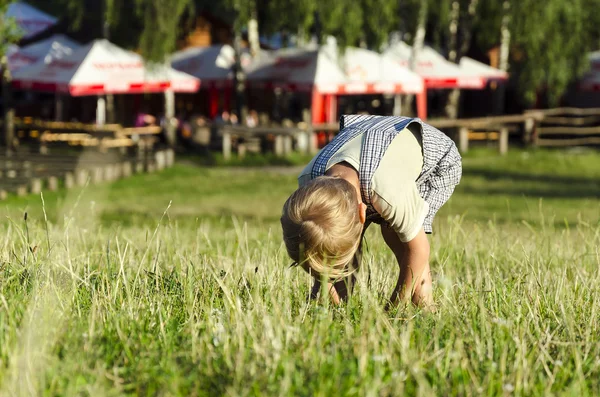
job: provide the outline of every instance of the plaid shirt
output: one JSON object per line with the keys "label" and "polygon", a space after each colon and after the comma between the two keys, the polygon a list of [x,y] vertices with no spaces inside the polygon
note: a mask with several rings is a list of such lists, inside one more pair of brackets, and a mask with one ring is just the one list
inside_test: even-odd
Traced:
{"label": "plaid shirt", "polygon": [[352,115],[343,115],[340,120],[340,133],[317,155],[310,177],[314,178],[325,174],[328,161],[343,145],[360,134],[365,134],[361,152],[359,175],[362,198],[368,208],[367,213],[367,221],[378,223],[385,222],[373,207],[371,203],[372,187],[372,179],[388,147],[397,134],[412,123],[417,123],[421,127],[423,150],[423,169],[416,182],[420,195],[429,205],[429,211],[424,221],[424,229],[426,233],[431,233],[434,216],[441,207],[451,196],[455,187],[460,181],[462,173],[461,157],[453,141],[442,132],[417,118],[386,116]]}

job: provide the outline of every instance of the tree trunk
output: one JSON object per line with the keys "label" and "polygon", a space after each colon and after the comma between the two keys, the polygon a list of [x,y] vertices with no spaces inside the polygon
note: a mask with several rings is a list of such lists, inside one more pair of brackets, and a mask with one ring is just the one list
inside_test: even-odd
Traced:
{"label": "tree trunk", "polygon": [[[460,5],[458,1],[452,2],[452,21],[450,24],[450,51],[448,55],[448,60],[458,65],[461,59],[469,50],[471,43],[471,38],[473,33],[471,28],[473,19],[477,16],[477,6],[480,0],[470,0],[467,12],[467,18],[460,22],[460,30],[462,34],[460,46],[457,45],[458,41],[458,34],[460,11]],[[456,88],[451,91],[446,104],[446,116],[451,119],[457,118],[460,106],[460,89]]]}
{"label": "tree trunk", "polygon": [[6,54],[2,54],[0,61],[0,70],[2,82],[3,104],[3,124],[4,130],[2,136],[3,138],[1,143],[8,150],[12,149],[14,145],[14,111],[12,98],[11,75]]}
{"label": "tree trunk", "polygon": [[418,23],[412,48],[410,63],[410,68],[412,71],[416,70],[417,61],[422,50],[424,45],[424,41],[426,33],[426,28],[428,12],[428,0],[420,0],[420,8],[418,18]]}
{"label": "tree trunk", "polygon": [[260,48],[259,30],[256,6],[254,3],[253,8],[251,13],[251,17],[248,23],[248,39],[250,47],[251,56],[255,57],[259,54]]}
{"label": "tree trunk", "polygon": [[[509,66],[509,53],[511,37],[510,26],[509,28],[510,20],[511,4],[509,0],[503,2],[503,16],[501,28],[501,39],[499,59],[499,69],[506,72]],[[496,114],[503,114],[505,110],[504,108],[505,94],[505,84],[500,84],[497,91],[496,108]]]}
{"label": "tree trunk", "polygon": [[[419,57],[424,45],[424,41],[426,33],[426,28],[428,13],[428,0],[420,0],[420,6],[418,18],[418,23],[413,44],[409,66],[411,71],[416,71]],[[414,100],[414,95],[407,95],[403,112],[404,115],[412,115],[413,113],[412,109]]]}
{"label": "tree trunk", "polygon": [[108,124],[110,124],[115,123],[115,114],[114,99],[114,95],[112,94],[107,94],[106,97],[106,120]]}
{"label": "tree trunk", "polygon": [[[103,0],[103,7],[102,30],[103,38],[110,41],[110,25],[108,17],[109,7],[108,0]],[[111,124],[115,122],[115,118],[114,97],[112,94],[106,94],[106,122]]]}
{"label": "tree trunk", "polygon": [[451,7],[451,17],[449,28],[449,47],[448,60],[453,63],[457,63],[458,53],[458,30],[460,11],[460,5],[459,1],[453,1]]}
{"label": "tree trunk", "polygon": [[234,84],[236,96],[236,112],[239,120],[242,121],[246,119],[247,109],[244,102],[245,84],[245,74],[240,62],[241,48],[241,35],[239,27],[237,25],[235,29],[234,48],[235,55],[234,74]]}
{"label": "tree trunk", "polygon": [[[453,63],[458,64],[460,55],[459,56],[458,43],[458,31],[460,12],[460,4],[457,0],[452,2],[451,19],[449,29],[449,47],[448,60]],[[458,115],[458,107],[460,99],[460,90],[456,88],[449,93],[445,109],[446,116],[451,119],[456,119]]]}
{"label": "tree trunk", "polygon": [[164,126],[165,134],[168,146],[172,148],[175,148],[177,141],[175,123],[174,125],[175,117],[175,95],[172,89],[170,89],[164,92],[165,100]]}

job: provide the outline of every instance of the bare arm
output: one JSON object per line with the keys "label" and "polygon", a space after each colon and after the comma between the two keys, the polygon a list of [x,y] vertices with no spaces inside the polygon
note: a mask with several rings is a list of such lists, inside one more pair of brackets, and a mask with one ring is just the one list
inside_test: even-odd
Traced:
{"label": "bare arm", "polygon": [[387,226],[382,225],[381,230],[386,243],[392,250],[398,262],[400,273],[397,284],[390,299],[390,306],[394,306],[401,302],[410,298],[414,304],[425,307],[432,307],[433,303],[432,292],[432,283],[429,262],[430,247],[427,237],[423,229],[421,229],[415,238],[409,242],[403,243],[399,238],[395,231]]}
{"label": "bare arm", "polygon": [[[331,300],[334,305],[340,305],[343,300],[347,299],[347,290],[345,285],[342,285],[343,282],[339,282],[334,285],[328,282],[326,287],[329,294]],[[321,289],[321,282],[315,279],[310,295],[310,299],[316,299]]]}

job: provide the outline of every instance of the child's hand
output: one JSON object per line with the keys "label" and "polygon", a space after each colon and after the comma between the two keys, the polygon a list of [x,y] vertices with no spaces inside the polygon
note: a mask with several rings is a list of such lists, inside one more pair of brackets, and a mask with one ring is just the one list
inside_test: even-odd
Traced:
{"label": "child's hand", "polygon": [[327,283],[327,290],[329,291],[329,295],[333,304],[338,305],[340,305],[341,301],[341,300],[334,285],[331,283]]}

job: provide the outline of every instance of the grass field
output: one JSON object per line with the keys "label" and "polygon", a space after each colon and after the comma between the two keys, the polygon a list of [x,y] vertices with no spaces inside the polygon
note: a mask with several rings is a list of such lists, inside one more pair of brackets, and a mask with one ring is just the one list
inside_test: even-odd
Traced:
{"label": "grass field", "polygon": [[0,203],[0,395],[197,395],[356,396],[405,395],[598,395],[600,388],[600,157],[597,152],[512,152],[504,158],[483,149],[465,156],[463,183],[437,216],[431,256],[437,313],[425,313],[409,305],[387,315],[381,309],[397,278],[397,266],[374,227],[367,235],[368,251],[357,293],[347,305],[336,309],[325,302],[306,302],[311,280],[299,270],[290,268],[282,245],[278,220],[283,201],[295,188],[295,171],[280,167],[268,170],[233,167],[207,168],[185,162],[159,174],[139,175],[115,183],[46,195],[12,199]]}

